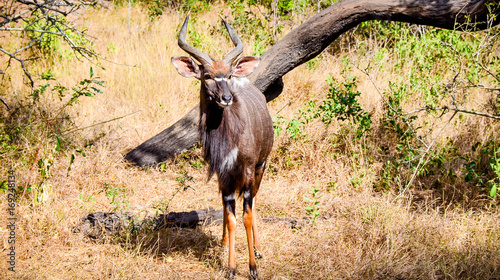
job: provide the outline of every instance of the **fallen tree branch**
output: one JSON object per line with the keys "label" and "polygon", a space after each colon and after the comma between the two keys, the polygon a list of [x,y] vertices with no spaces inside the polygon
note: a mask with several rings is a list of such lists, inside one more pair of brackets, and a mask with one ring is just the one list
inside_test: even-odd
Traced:
{"label": "fallen tree branch", "polygon": [[[97,212],[89,214],[82,220],[82,224],[75,227],[71,230],[75,233],[81,233],[92,238],[101,238],[108,234],[118,234],[127,229],[135,232],[148,230],[148,231],[174,227],[177,228],[195,228],[199,226],[222,225],[223,217],[223,210],[216,210],[212,208],[196,210],[188,212],[172,212],[155,216],[146,216],[143,220],[139,220],[137,214],[130,212],[121,213],[111,212],[112,213]],[[269,217],[265,218],[260,218],[262,222],[270,224],[281,224],[288,228],[297,228],[301,227],[306,223],[304,219],[299,219],[283,217]]]}

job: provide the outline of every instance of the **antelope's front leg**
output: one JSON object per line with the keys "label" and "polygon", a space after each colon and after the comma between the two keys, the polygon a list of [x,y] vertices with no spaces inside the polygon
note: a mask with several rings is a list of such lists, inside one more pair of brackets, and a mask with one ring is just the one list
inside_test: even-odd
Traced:
{"label": "antelope's front leg", "polygon": [[[235,262],[235,234],[236,228],[235,205],[235,194],[233,193],[231,194],[223,194],[224,214],[224,221],[227,227],[229,243],[229,262],[228,260],[229,268],[229,272],[227,276],[228,279],[234,279],[236,269]],[[225,232],[225,227],[223,230],[223,242],[226,237]]]}
{"label": "antelope's front leg", "polygon": [[222,245],[224,246],[228,246],[228,233],[227,235],[228,229],[228,216],[227,209],[225,205],[224,198],[223,199],[223,226],[222,231],[223,229],[222,238]]}
{"label": "antelope's front leg", "polygon": [[254,251],[254,244],[252,232],[252,229],[254,225],[253,209],[253,200],[252,191],[249,189],[244,192],[244,213],[243,217],[244,219],[244,224],[246,232],[247,238],[249,257],[249,266],[250,272],[252,279],[257,279],[258,277]]}

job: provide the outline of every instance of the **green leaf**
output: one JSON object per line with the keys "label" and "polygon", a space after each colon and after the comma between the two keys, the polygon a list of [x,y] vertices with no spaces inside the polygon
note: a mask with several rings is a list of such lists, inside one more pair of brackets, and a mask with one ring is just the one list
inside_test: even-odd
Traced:
{"label": "green leaf", "polygon": [[72,164],[73,164],[75,159],[75,155],[73,154],[71,154],[70,161],[67,171],[67,178],[69,175],[69,173],[71,169]]}
{"label": "green leaf", "polygon": [[91,90],[92,88],[95,92],[99,93],[103,93],[102,92],[101,90],[94,87],[91,87]]}
{"label": "green leaf", "polygon": [[104,81],[94,80],[91,81],[94,82],[94,83],[104,87]]}
{"label": "green leaf", "polygon": [[491,189],[490,192],[490,197],[496,197],[497,193],[497,189],[498,185],[496,184],[494,184]]}
{"label": "green leaf", "polygon": [[61,142],[60,138],[56,136],[56,144],[55,151],[58,152],[60,151],[61,143]]}
{"label": "green leaf", "polygon": [[90,67],[90,77],[92,78],[94,75],[93,69],[94,68]]}
{"label": "green leaf", "polygon": [[86,155],[83,149],[76,149],[74,150],[78,152],[84,157],[86,157]]}
{"label": "green leaf", "polygon": [[41,74],[41,79],[44,80],[55,80],[54,75],[51,71],[52,70],[48,70],[48,71]]}

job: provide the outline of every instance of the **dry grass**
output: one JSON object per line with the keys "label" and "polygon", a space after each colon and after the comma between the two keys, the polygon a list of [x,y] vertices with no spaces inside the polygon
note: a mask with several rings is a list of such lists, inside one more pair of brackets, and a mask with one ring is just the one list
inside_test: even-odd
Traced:
{"label": "dry grass", "polygon": [[[80,128],[133,113],[127,117],[73,133],[64,147],[67,152],[53,153],[54,142],[35,134],[22,143],[40,143],[25,148],[25,155],[18,158],[2,158],[1,174],[6,174],[10,164],[16,172],[17,185],[33,187],[17,204],[16,241],[16,273],[7,272],[7,262],[0,262],[0,271],[10,279],[223,279],[227,265],[226,251],[220,246],[221,228],[214,226],[191,229],[171,229],[139,234],[128,240],[122,237],[96,241],[71,231],[85,215],[96,211],[133,210],[141,215],[154,214],[159,203],[168,201],[181,185],[177,180],[187,174],[194,178],[186,183],[191,187],[173,197],[169,205],[169,211],[184,211],[209,207],[221,208],[215,180],[206,184],[206,167],[193,167],[188,160],[170,161],[162,168],[141,169],[129,166],[122,160],[125,153],[174,122],[197,103],[198,89],[194,81],[180,77],[170,63],[170,56],[183,54],[176,44],[176,31],[182,18],[176,14],[167,14],[152,23],[138,7],[132,8],[131,27],[127,28],[127,9],[91,10],[79,20],[97,39],[93,48],[107,59],[135,67],[102,62],[105,71],[94,66],[95,74],[107,83],[103,94],[82,100],[68,111]],[[452,203],[436,202],[431,195],[418,204],[412,203],[412,196],[396,200],[391,192],[378,194],[372,187],[383,166],[362,152],[356,159],[350,156],[362,150],[352,139],[344,138],[342,145],[336,145],[325,133],[337,135],[343,124],[333,123],[326,132],[323,124],[314,121],[306,129],[311,142],[289,141],[286,136],[278,138],[271,156],[273,169],[266,173],[257,201],[260,216],[282,216],[300,218],[306,216],[304,196],[311,196],[308,186],[319,186],[322,213],[315,226],[308,224],[299,229],[289,229],[280,225],[260,224],[264,258],[258,262],[261,279],[500,279],[500,221],[497,207],[471,210]],[[285,77],[285,92],[269,105],[272,116],[281,110],[280,115],[291,120],[305,101],[325,97],[327,75],[340,76],[342,54],[356,60],[355,51],[345,50],[339,55],[324,54],[313,69],[301,65]],[[88,76],[90,63],[64,58],[49,65],[37,65],[42,69],[51,68],[60,84],[71,85]],[[360,101],[364,108],[376,115],[382,111],[381,98],[368,78],[354,68],[354,73],[360,77],[358,89],[363,92]],[[244,232],[240,225],[237,234],[237,279],[249,278]],[[0,202],[1,255],[7,254],[7,195],[1,195]],[[2,90],[2,95],[13,101],[28,90],[23,86],[18,72]],[[232,47],[225,38],[213,38],[201,23],[196,29],[212,41],[206,50],[214,55],[217,47],[222,54]],[[37,186],[42,180],[35,162],[55,155],[45,187]],[[463,118],[472,133],[499,128],[483,119]],[[384,85],[400,73],[372,72],[376,84]],[[462,127],[452,126],[442,136],[466,136]],[[199,21],[216,24],[218,11],[203,14]],[[86,157],[74,151],[74,147],[83,148],[90,140],[93,144],[84,149]],[[192,161],[199,160],[200,151],[190,153]],[[77,156],[68,173],[71,152]],[[276,149],[287,146],[289,152],[281,155]],[[351,178],[361,178],[357,188],[353,187]],[[52,101],[49,96],[44,102],[49,109]],[[113,204],[111,190],[116,191]],[[33,193],[44,194],[38,199]],[[16,92],[18,96],[5,93]]]}

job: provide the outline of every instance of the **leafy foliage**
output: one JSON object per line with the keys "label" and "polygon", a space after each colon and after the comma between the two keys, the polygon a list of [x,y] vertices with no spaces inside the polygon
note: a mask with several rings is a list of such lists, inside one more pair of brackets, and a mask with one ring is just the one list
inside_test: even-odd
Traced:
{"label": "leafy foliage", "polygon": [[321,117],[322,122],[326,125],[330,124],[333,120],[334,117],[341,122],[347,120],[352,124],[356,124],[357,126],[356,132],[359,137],[366,131],[370,131],[371,121],[371,115],[362,109],[357,100],[357,99],[361,94],[361,92],[356,90],[356,77],[348,77],[344,82],[340,84],[332,77],[328,77],[327,82],[329,87],[329,91],[326,98],[318,108],[317,114]]}
{"label": "leafy foliage", "polygon": [[[88,98],[103,93],[101,88],[104,87],[104,82],[94,75],[93,69],[90,67],[89,78],[83,79],[73,86],[68,87],[56,82],[54,75],[49,71],[44,73],[39,77],[46,83],[36,88],[5,115],[0,116],[0,121],[3,125],[0,129],[0,157],[8,159],[18,159],[22,165],[28,165],[29,157],[26,153],[27,149],[38,146],[37,150],[41,150],[41,145],[53,146],[48,153],[39,156],[37,152],[33,161],[38,163],[41,181],[23,190],[23,194],[32,191],[35,201],[40,201],[44,189],[51,188],[48,180],[50,176],[49,169],[55,155],[73,149],[85,156],[84,150],[71,146],[71,137],[66,133],[76,128],[75,121],[71,117],[67,109],[78,103],[83,97]],[[72,153],[68,171],[68,175],[75,158]],[[46,100],[52,100],[48,107]]]}
{"label": "leafy foliage", "polygon": [[303,197],[305,201],[309,202],[309,205],[304,208],[313,224],[314,225],[316,225],[316,221],[318,217],[319,217],[321,213],[320,207],[320,203],[319,199],[324,195],[320,195],[319,192],[318,186],[308,186],[308,187],[311,192],[311,193],[310,197],[305,196]]}
{"label": "leafy foliage", "polygon": [[491,186],[489,195],[494,198],[497,197],[498,190],[500,187],[500,147],[498,150],[494,152],[494,156],[491,159],[490,165],[495,174],[495,177],[488,182],[492,185]]}
{"label": "leafy foliage", "polygon": [[[491,123],[500,118],[498,109],[500,80],[498,58],[494,53],[498,44],[499,28],[473,33],[381,21],[364,22],[351,33],[344,36],[339,40],[346,40],[360,59],[356,61],[343,60],[342,81],[329,77],[327,81],[328,91],[326,99],[318,101],[314,100],[306,101],[293,119],[287,120],[280,116],[275,117],[275,134],[280,138],[285,130],[289,139],[278,150],[280,154],[287,157],[287,166],[294,166],[292,153],[298,153],[290,148],[290,143],[298,140],[302,143],[313,143],[319,139],[308,139],[306,126],[312,121],[319,120],[325,124],[327,136],[329,124],[341,122],[340,132],[332,137],[331,145],[343,145],[341,141],[351,140],[369,160],[381,163],[382,167],[373,183],[374,189],[404,194],[410,188],[440,190],[454,185],[453,192],[460,188],[462,196],[458,199],[452,194],[453,199],[466,201],[487,194],[494,198],[498,187],[496,155],[493,148],[498,146],[497,133],[489,130],[489,136],[467,134],[459,137],[440,138],[444,131],[453,129],[461,131],[467,113],[470,117],[475,114],[492,118]],[[407,75],[388,80],[386,84],[374,84],[383,102],[381,113],[376,118],[362,109],[357,100],[363,95],[356,88],[359,77],[353,76],[353,68],[357,68],[371,79],[372,73],[407,72]],[[488,105],[483,107],[484,112],[468,107],[474,104],[470,96],[476,96],[480,93],[489,98]],[[352,186],[359,186],[363,178],[354,176]],[[474,141],[475,145],[465,143],[467,136]],[[394,65],[395,69],[386,69],[387,64]],[[355,138],[345,138],[352,132]],[[314,71],[314,62],[308,67]],[[358,154],[352,153],[353,161]],[[415,104],[419,104],[420,108],[415,109]],[[441,193],[447,196],[447,191]]]}

